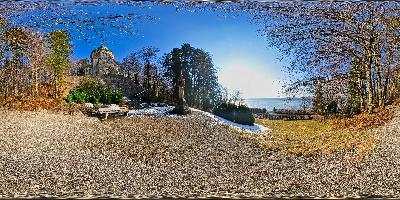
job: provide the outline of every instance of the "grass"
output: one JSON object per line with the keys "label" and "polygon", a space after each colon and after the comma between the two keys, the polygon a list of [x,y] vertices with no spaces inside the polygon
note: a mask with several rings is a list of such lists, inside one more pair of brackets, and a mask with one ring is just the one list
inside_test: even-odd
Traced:
{"label": "grass", "polygon": [[294,120],[292,121],[257,119],[256,123],[266,126],[272,129],[269,139],[263,139],[260,141],[263,146],[267,148],[283,150],[290,154],[302,155],[309,156],[317,153],[322,152],[328,155],[336,151],[342,150],[355,151],[358,158],[363,158],[373,147],[376,142],[371,133],[371,129],[379,126],[393,117],[393,110],[385,110],[374,114],[363,114],[357,115],[351,118],[336,118],[324,120]]}

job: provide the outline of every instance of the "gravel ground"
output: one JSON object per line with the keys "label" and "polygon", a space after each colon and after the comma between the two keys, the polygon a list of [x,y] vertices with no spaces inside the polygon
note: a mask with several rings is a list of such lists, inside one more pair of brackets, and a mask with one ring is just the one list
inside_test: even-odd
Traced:
{"label": "gravel ground", "polygon": [[46,111],[36,112],[0,111],[0,197],[24,197],[28,196],[67,197],[132,197],[136,198],[155,197],[294,197],[302,196],[313,197],[349,197],[370,196],[400,197],[400,115],[384,126],[375,130],[375,135],[380,141],[371,154],[361,161],[353,158],[355,152],[338,152],[329,156],[321,155],[306,157],[291,155],[287,156],[280,152],[260,148],[254,140],[241,137],[227,127],[212,121],[209,117],[197,112],[183,117],[138,117],[113,119],[101,122],[96,118],[91,118],[80,115],[71,116]]}

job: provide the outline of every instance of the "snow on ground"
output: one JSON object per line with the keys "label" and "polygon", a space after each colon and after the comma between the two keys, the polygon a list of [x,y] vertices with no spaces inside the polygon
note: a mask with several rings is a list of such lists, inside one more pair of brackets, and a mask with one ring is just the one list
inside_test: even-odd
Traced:
{"label": "snow on ground", "polygon": [[[265,131],[269,131],[270,129],[261,125],[257,124],[255,124],[252,126],[239,124],[223,118],[215,115],[211,113],[192,108],[189,108],[193,111],[199,112],[209,117],[214,120],[218,123],[226,124],[235,129],[240,131],[244,131],[248,133],[261,133]],[[168,106],[164,107],[154,107],[146,108],[142,109],[130,110],[127,115],[130,116],[177,116],[175,115],[170,113],[174,108],[174,106]]]}
{"label": "snow on ground", "polygon": [[168,113],[174,109],[174,106],[167,106],[165,107],[154,107],[146,108],[142,109],[130,110],[127,115],[130,116],[177,116],[173,114]]}
{"label": "snow on ground", "polygon": [[254,123],[254,125],[253,126],[240,124],[233,122],[224,118],[218,116],[211,113],[207,112],[192,108],[189,108],[193,111],[201,112],[202,113],[208,116],[218,122],[226,124],[235,129],[240,131],[244,131],[248,133],[261,133],[265,131],[269,131],[270,129],[261,125]]}

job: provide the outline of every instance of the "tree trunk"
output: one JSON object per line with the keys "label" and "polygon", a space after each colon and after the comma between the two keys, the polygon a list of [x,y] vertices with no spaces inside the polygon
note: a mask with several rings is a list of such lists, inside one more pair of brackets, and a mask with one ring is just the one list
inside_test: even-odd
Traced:
{"label": "tree trunk", "polygon": [[[392,101],[392,94],[390,88],[392,84],[392,83],[391,79],[393,78],[392,75],[389,61],[386,65],[386,72],[384,84],[384,89],[383,93],[385,101]],[[390,58],[391,60],[391,56],[387,56]]]}
{"label": "tree trunk", "polygon": [[30,91],[30,95],[34,95],[35,91],[34,90],[35,88],[31,86],[35,84],[35,80],[34,79],[35,77],[34,70],[35,72],[34,67],[35,69],[34,65],[32,65],[30,77],[31,77],[31,84]]}
{"label": "tree trunk", "polygon": [[382,84],[382,71],[380,63],[380,59],[377,57],[375,57],[375,65],[377,77],[376,76],[377,86],[377,91],[376,98],[378,105],[379,109],[383,109],[384,107],[383,86],[384,87]]}
{"label": "tree trunk", "polygon": [[57,79],[55,79],[54,90],[55,90],[54,93],[54,98],[57,99],[58,97],[58,83]]}
{"label": "tree trunk", "polygon": [[[13,87],[14,91],[14,95],[17,95],[18,93],[18,87],[19,89],[18,81],[19,83],[18,77],[18,73],[17,69],[14,69],[14,75],[13,79],[14,83],[13,82],[14,88]],[[16,67],[15,65],[14,67]]]}
{"label": "tree trunk", "polygon": [[36,68],[35,75],[35,95],[39,95],[38,87],[39,87],[38,75],[38,71]]}
{"label": "tree trunk", "polygon": [[359,106],[360,111],[363,111],[365,108],[364,96],[363,91],[364,88],[363,87],[361,76],[362,71],[359,71],[357,77],[357,83],[358,97],[360,101],[360,106],[359,104],[360,108]]}
{"label": "tree trunk", "polygon": [[368,61],[365,67],[366,76],[367,84],[367,111],[370,113],[372,113],[374,108],[373,99],[373,86],[372,79],[371,74],[372,76],[371,69],[372,60],[371,56],[369,56]]}

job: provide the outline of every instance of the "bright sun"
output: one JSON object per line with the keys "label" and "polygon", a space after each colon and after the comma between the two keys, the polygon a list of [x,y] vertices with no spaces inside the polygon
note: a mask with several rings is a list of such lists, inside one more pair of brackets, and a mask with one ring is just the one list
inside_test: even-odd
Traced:
{"label": "bright sun", "polygon": [[278,93],[281,87],[275,82],[273,82],[269,75],[264,71],[258,70],[252,67],[232,66],[228,66],[221,69],[219,76],[220,83],[225,87],[226,87],[230,90],[240,90],[244,98],[270,98],[279,97]]}

